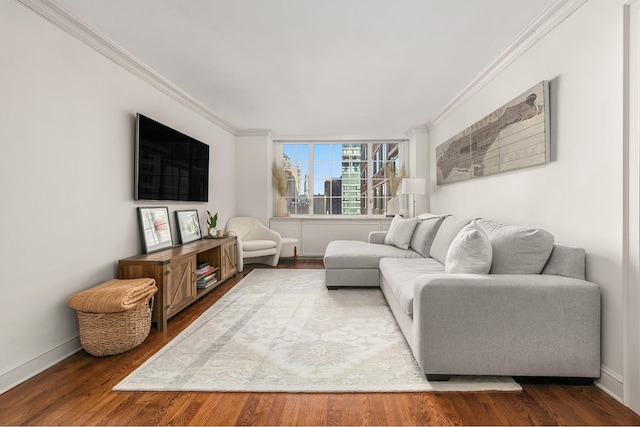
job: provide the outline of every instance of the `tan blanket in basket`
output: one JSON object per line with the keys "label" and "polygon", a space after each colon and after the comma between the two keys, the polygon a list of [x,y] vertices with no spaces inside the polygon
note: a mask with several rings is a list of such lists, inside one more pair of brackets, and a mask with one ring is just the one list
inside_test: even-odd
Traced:
{"label": "tan blanket in basket", "polygon": [[146,300],[158,291],[154,279],[148,278],[143,278],[139,279],[112,279],[100,285],[74,295],[66,301],[71,308],[79,311],[93,313],[109,313],[126,311],[132,308],[141,302]]}

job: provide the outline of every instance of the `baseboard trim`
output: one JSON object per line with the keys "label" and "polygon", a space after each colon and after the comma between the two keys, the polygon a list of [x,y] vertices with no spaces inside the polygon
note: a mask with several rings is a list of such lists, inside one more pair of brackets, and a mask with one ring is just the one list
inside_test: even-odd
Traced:
{"label": "baseboard trim", "polygon": [[624,404],[624,400],[623,379],[620,375],[612,371],[605,366],[601,366],[601,377],[595,381],[595,385],[620,403]]}
{"label": "baseboard trim", "polygon": [[1,394],[22,383],[67,358],[78,351],[82,348],[78,336],[76,336],[27,362],[0,375],[0,394]]}

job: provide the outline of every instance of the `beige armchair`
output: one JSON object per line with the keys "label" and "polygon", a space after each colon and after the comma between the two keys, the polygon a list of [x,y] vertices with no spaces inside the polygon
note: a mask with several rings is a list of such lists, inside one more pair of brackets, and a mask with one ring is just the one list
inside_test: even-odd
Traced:
{"label": "beige armchair", "polygon": [[226,234],[237,237],[237,271],[242,272],[244,268],[244,264],[255,263],[260,263],[269,265],[275,267],[278,263],[280,255],[281,245],[281,238],[280,234],[268,228],[255,218],[249,217],[234,217],[229,219],[226,225]]}

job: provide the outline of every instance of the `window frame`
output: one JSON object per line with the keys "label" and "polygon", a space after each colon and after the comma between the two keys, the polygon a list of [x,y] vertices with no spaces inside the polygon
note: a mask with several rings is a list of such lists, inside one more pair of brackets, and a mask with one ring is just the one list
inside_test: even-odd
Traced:
{"label": "window frame", "polygon": [[[378,172],[383,170],[386,163],[387,149],[387,144],[397,144],[397,168],[408,163],[408,139],[368,139],[362,140],[352,139],[320,140],[274,140],[276,164],[282,168],[284,161],[284,146],[298,144],[306,145],[308,153],[309,172],[309,190],[310,196],[308,207],[309,213],[298,213],[290,212],[290,216],[301,218],[319,217],[323,218],[336,217],[350,218],[367,217],[384,217],[386,209],[386,203],[389,198],[387,193],[386,176],[381,184],[374,184],[375,177]],[[315,145],[344,145],[347,144],[365,145],[367,154],[365,165],[366,171],[366,201],[362,201],[362,191],[360,195],[360,205],[361,213],[357,214],[333,213],[314,213],[314,193],[316,193],[314,172],[315,166],[314,151]],[[381,150],[374,150],[375,145],[384,145]],[[362,208],[366,202],[366,213],[362,213]],[[373,158],[374,154],[382,158],[377,160]],[[275,199],[279,198],[279,194],[274,194]],[[373,213],[377,208],[381,213]],[[376,194],[374,200],[374,191],[380,191]],[[375,168],[377,173],[371,173]],[[362,180],[362,169],[360,179]],[[305,189],[301,189],[301,194]]]}

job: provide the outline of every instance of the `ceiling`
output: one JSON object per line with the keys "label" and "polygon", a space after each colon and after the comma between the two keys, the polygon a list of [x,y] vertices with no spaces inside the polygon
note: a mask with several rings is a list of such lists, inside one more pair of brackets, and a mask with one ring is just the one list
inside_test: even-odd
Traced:
{"label": "ceiling", "polygon": [[197,100],[235,129],[270,129],[277,135],[335,136],[356,135],[403,135],[410,127],[424,124],[439,113],[457,95],[555,0],[115,0],[57,0],[61,5]]}

